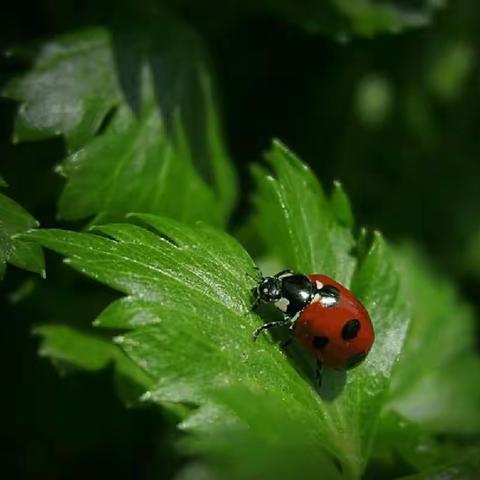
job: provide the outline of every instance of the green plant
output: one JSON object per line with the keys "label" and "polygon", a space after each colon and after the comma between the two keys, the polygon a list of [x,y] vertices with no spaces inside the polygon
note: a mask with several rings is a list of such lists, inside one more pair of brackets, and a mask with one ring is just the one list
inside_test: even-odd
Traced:
{"label": "green plant", "polygon": [[[223,143],[210,70],[198,37],[163,8],[141,25],[136,18],[126,27],[91,29],[61,36],[44,44],[37,53],[18,50],[15,55],[33,55],[33,68],[8,82],[3,94],[21,103],[15,126],[15,140],[28,141],[62,135],[68,154],[57,170],[67,180],[57,206],[60,219],[89,222],[87,228],[38,228],[34,219],[9,198],[0,195],[1,273],[6,263],[44,274],[42,247],[60,253],[68,266],[120,293],[97,317],[71,322],[61,316],[75,311],[85,301],[69,287],[65,308],[55,299],[50,322],[33,327],[40,340],[39,354],[49,357],[61,372],[96,371],[112,365],[118,394],[131,409],[151,404],[171,413],[183,434],[177,447],[188,459],[178,478],[299,478],[356,479],[388,475],[413,479],[474,478],[478,472],[478,440],[480,432],[480,384],[470,379],[480,365],[474,342],[474,321],[471,309],[461,301],[452,285],[438,276],[412,245],[392,245],[378,232],[356,227],[349,199],[338,182],[328,194],[310,169],[280,142],[275,140],[263,163],[254,164],[251,215],[235,239],[228,227],[237,194],[234,170]],[[364,364],[345,375],[327,370],[321,392],[314,388],[312,360],[296,347],[285,351],[267,334],[254,343],[251,332],[265,320],[251,311],[251,291],[260,277],[255,264],[328,274],[352,289],[370,311],[376,332],[376,344]],[[356,9],[338,1],[330,3],[350,20],[353,33],[370,34],[380,30],[402,30],[413,18],[402,16],[388,28],[373,21],[400,11],[391,6],[378,12],[372,2],[356,2]]]}
{"label": "green plant", "polygon": [[[7,262],[18,267],[38,273],[45,277],[43,254],[41,250],[36,244],[29,244],[11,237],[17,234],[38,226],[38,222],[16,202],[3,194],[0,194],[0,278],[4,277]],[[0,177],[0,187],[7,187],[5,181]]]}

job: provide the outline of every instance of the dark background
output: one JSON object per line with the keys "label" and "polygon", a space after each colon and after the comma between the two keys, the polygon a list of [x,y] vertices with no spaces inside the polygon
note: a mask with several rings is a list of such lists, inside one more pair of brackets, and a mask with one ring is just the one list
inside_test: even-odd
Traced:
{"label": "dark background", "polygon": [[[478,309],[480,305],[480,197],[479,84],[480,6],[476,0],[453,1],[435,16],[432,26],[396,35],[380,35],[372,39],[353,38],[349,43],[340,43],[329,35],[312,35],[276,16],[238,9],[234,2],[187,2],[170,0],[175,11],[202,34],[210,51],[219,89],[227,140],[240,175],[242,195],[231,228],[237,227],[248,214],[249,167],[269,145],[272,137],[278,137],[312,166],[328,190],[334,178],[341,180],[350,196],[359,226],[381,229],[391,240],[414,239],[438,268],[455,280],[464,296]],[[51,321],[54,314],[72,322],[90,321],[109,301],[112,294],[61,267],[59,260],[48,257],[49,283],[11,268],[1,286],[0,339],[2,392],[1,396],[0,463],[8,478],[100,478],[106,475],[124,478],[170,477],[182,460],[172,452],[173,421],[152,410],[126,410],[117,397],[110,372],[60,377],[47,360],[37,358],[37,339],[30,334],[33,323]],[[46,226],[55,225],[55,203],[63,185],[53,168],[63,158],[64,148],[61,139],[12,146],[11,142],[15,104],[2,100],[0,104],[0,172],[10,185],[8,193]],[[0,48],[94,24],[109,23],[114,6],[108,2],[48,0],[3,4],[0,19]],[[24,66],[1,59],[0,83]],[[67,292],[73,288],[81,298],[72,314]],[[34,286],[33,293],[18,304],[15,297]]]}

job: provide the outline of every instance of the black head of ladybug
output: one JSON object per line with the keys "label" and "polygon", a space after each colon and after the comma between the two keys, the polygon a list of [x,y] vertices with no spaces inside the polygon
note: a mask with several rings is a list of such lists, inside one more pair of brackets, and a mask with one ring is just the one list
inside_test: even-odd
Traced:
{"label": "black head of ladybug", "polygon": [[262,279],[262,280],[253,292],[256,302],[262,301],[268,303],[277,302],[281,297],[281,281],[277,276],[270,276]]}

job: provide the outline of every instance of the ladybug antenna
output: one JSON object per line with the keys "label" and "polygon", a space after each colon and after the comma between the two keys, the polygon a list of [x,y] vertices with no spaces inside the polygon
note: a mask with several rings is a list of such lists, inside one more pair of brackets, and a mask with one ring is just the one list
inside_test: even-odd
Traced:
{"label": "ladybug antenna", "polygon": [[245,276],[249,278],[257,283],[259,283],[265,279],[265,278],[262,274],[261,270],[260,269],[257,265],[254,265],[254,269],[258,274],[258,276],[255,276],[249,273],[250,272],[245,272]]}

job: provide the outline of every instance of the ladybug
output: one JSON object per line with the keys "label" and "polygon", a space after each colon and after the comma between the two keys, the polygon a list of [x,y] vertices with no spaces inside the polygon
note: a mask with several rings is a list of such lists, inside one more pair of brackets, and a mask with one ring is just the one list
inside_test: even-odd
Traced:
{"label": "ladybug", "polygon": [[257,329],[253,335],[255,339],[264,331],[277,327],[288,326],[291,335],[290,341],[294,335],[305,348],[313,353],[317,360],[317,378],[320,384],[320,372],[323,365],[336,369],[343,370],[355,367],[365,359],[374,342],[374,330],[367,310],[349,290],[328,276],[319,274],[305,275],[287,270],[262,279],[252,291],[254,299],[253,309],[257,308],[260,303],[273,303],[284,315],[283,320],[266,323]]}

